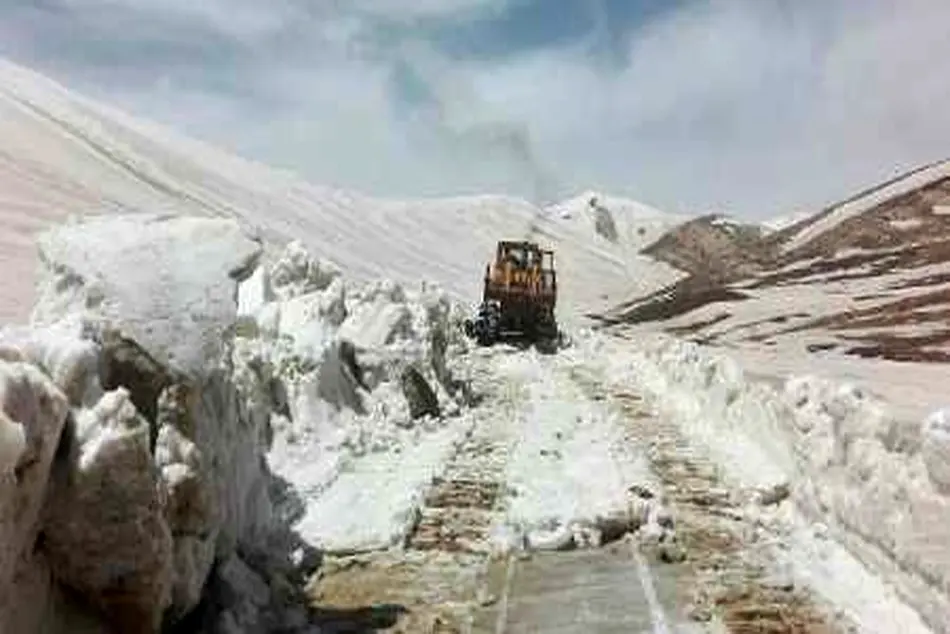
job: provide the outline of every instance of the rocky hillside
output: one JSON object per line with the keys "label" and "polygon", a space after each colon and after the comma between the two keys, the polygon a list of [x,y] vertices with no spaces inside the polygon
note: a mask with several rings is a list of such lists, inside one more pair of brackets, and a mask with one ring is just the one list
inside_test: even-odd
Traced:
{"label": "rocky hillside", "polygon": [[758,225],[744,224],[720,215],[710,215],[687,221],[665,234],[657,241],[643,249],[642,253],[695,276],[700,276],[716,280],[726,280],[753,274],[759,271],[775,258],[775,245],[764,238],[764,232]]}
{"label": "rocky hillside", "polygon": [[704,218],[679,226],[643,251],[686,272],[688,276],[656,292],[630,300],[598,317],[607,324],[662,321],[669,331],[709,343],[785,345],[812,350],[839,349],[849,355],[897,360],[950,361],[950,327],[945,326],[950,310],[950,161],[925,166],[776,231],[758,232],[752,228],[737,229],[716,219]]}

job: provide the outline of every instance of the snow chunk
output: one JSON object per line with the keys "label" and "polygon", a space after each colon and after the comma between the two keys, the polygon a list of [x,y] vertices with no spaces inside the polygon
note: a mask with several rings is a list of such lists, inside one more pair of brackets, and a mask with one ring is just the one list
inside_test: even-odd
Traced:
{"label": "snow chunk", "polygon": [[268,303],[274,300],[276,296],[273,291],[269,275],[264,266],[258,266],[249,278],[240,285],[238,291],[238,306],[237,313],[239,317],[252,318]]}
{"label": "snow chunk", "polygon": [[[34,366],[20,361],[0,361],[0,450],[3,454],[3,468],[0,472],[0,619],[5,631],[37,631],[38,623],[46,617],[51,592],[48,580],[48,565],[38,559],[33,549],[42,520],[44,503],[47,499],[51,479],[62,472],[60,440],[66,422],[67,400],[53,383]],[[6,359],[22,355],[8,348],[3,355]]]}
{"label": "snow chunk", "polygon": [[294,240],[288,244],[273,268],[271,275],[271,285],[274,293],[278,298],[283,300],[326,289],[332,282],[340,276],[340,269],[332,263],[326,260],[313,258],[300,241]]}
{"label": "snow chunk", "polygon": [[[93,409],[83,411],[77,420],[77,437],[80,447],[73,483],[67,490],[59,490],[49,509],[50,517],[44,527],[45,543],[58,578],[73,588],[98,601],[117,624],[129,619],[158,626],[163,612],[171,600],[173,538],[164,520],[163,492],[158,475],[151,462],[148,424],[138,414],[125,388],[106,393]],[[116,569],[125,571],[117,578]]]}
{"label": "snow chunk", "polygon": [[399,338],[407,338],[411,336],[412,316],[410,310],[405,304],[386,301],[390,298],[379,297],[371,303],[359,307],[350,315],[340,330],[340,336],[351,341],[361,348],[368,349],[376,349],[395,342]]}
{"label": "snow chunk", "polygon": [[103,394],[99,373],[100,347],[94,342],[83,338],[83,325],[80,319],[71,316],[52,327],[40,329],[25,328],[9,329],[0,333],[0,349],[5,349],[16,358],[33,364],[42,369],[64,393],[73,407],[90,407],[96,404]]}
{"label": "snow chunk", "polygon": [[51,324],[73,311],[108,321],[128,338],[136,340],[164,366],[197,377],[223,357],[226,332],[236,322],[237,283],[251,274],[261,251],[260,245],[246,236],[236,222],[218,219],[136,215],[96,217],[58,227],[42,235],[39,241],[41,259],[48,271],[33,318],[36,324]]}
{"label": "snow chunk", "polygon": [[[293,341],[293,347],[296,354],[303,358],[319,358],[327,346],[331,344],[338,328],[346,318],[346,293],[342,281],[336,280],[323,290],[292,297],[278,304],[275,310],[277,324],[276,333]],[[262,330],[267,331],[267,327],[262,325]]]}

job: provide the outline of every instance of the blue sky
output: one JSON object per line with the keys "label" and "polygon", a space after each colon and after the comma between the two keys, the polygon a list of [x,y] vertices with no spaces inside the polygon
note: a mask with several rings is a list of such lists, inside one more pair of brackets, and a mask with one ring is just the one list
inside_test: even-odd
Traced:
{"label": "blue sky", "polygon": [[697,213],[721,209],[750,219],[816,207],[915,164],[950,155],[950,77],[944,67],[950,56],[950,4],[941,0],[270,0],[0,0],[0,52],[86,93],[253,158],[300,172],[310,180],[390,196],[505,192],[545,201],[592,188],[630,196],[662,208]]}

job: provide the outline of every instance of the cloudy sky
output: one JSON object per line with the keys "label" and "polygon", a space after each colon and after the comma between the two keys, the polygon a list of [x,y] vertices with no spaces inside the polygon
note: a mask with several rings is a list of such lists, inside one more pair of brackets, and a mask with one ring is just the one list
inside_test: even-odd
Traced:
{"label": "cloudy sky", "polygon": [[723,210],[752,219],[815,207],[914,165],[950,155],[949,3],[945,0],[0,0],[0,52],[82,91],[256,159],[294,169],[311,180],[393,197],[499,191],[546,201],[590,188],[624,194],[665,209],[690,212]]}

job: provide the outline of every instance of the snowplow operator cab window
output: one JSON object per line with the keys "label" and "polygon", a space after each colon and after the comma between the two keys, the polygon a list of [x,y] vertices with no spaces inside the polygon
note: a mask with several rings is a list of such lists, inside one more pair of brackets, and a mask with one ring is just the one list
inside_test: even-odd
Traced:
{"label": "snowplow operator cab window", "polygon": [[526,268],[526,254],[524,249],[514,246],[506,247],[505,260],[515,269],[522,269]]}

